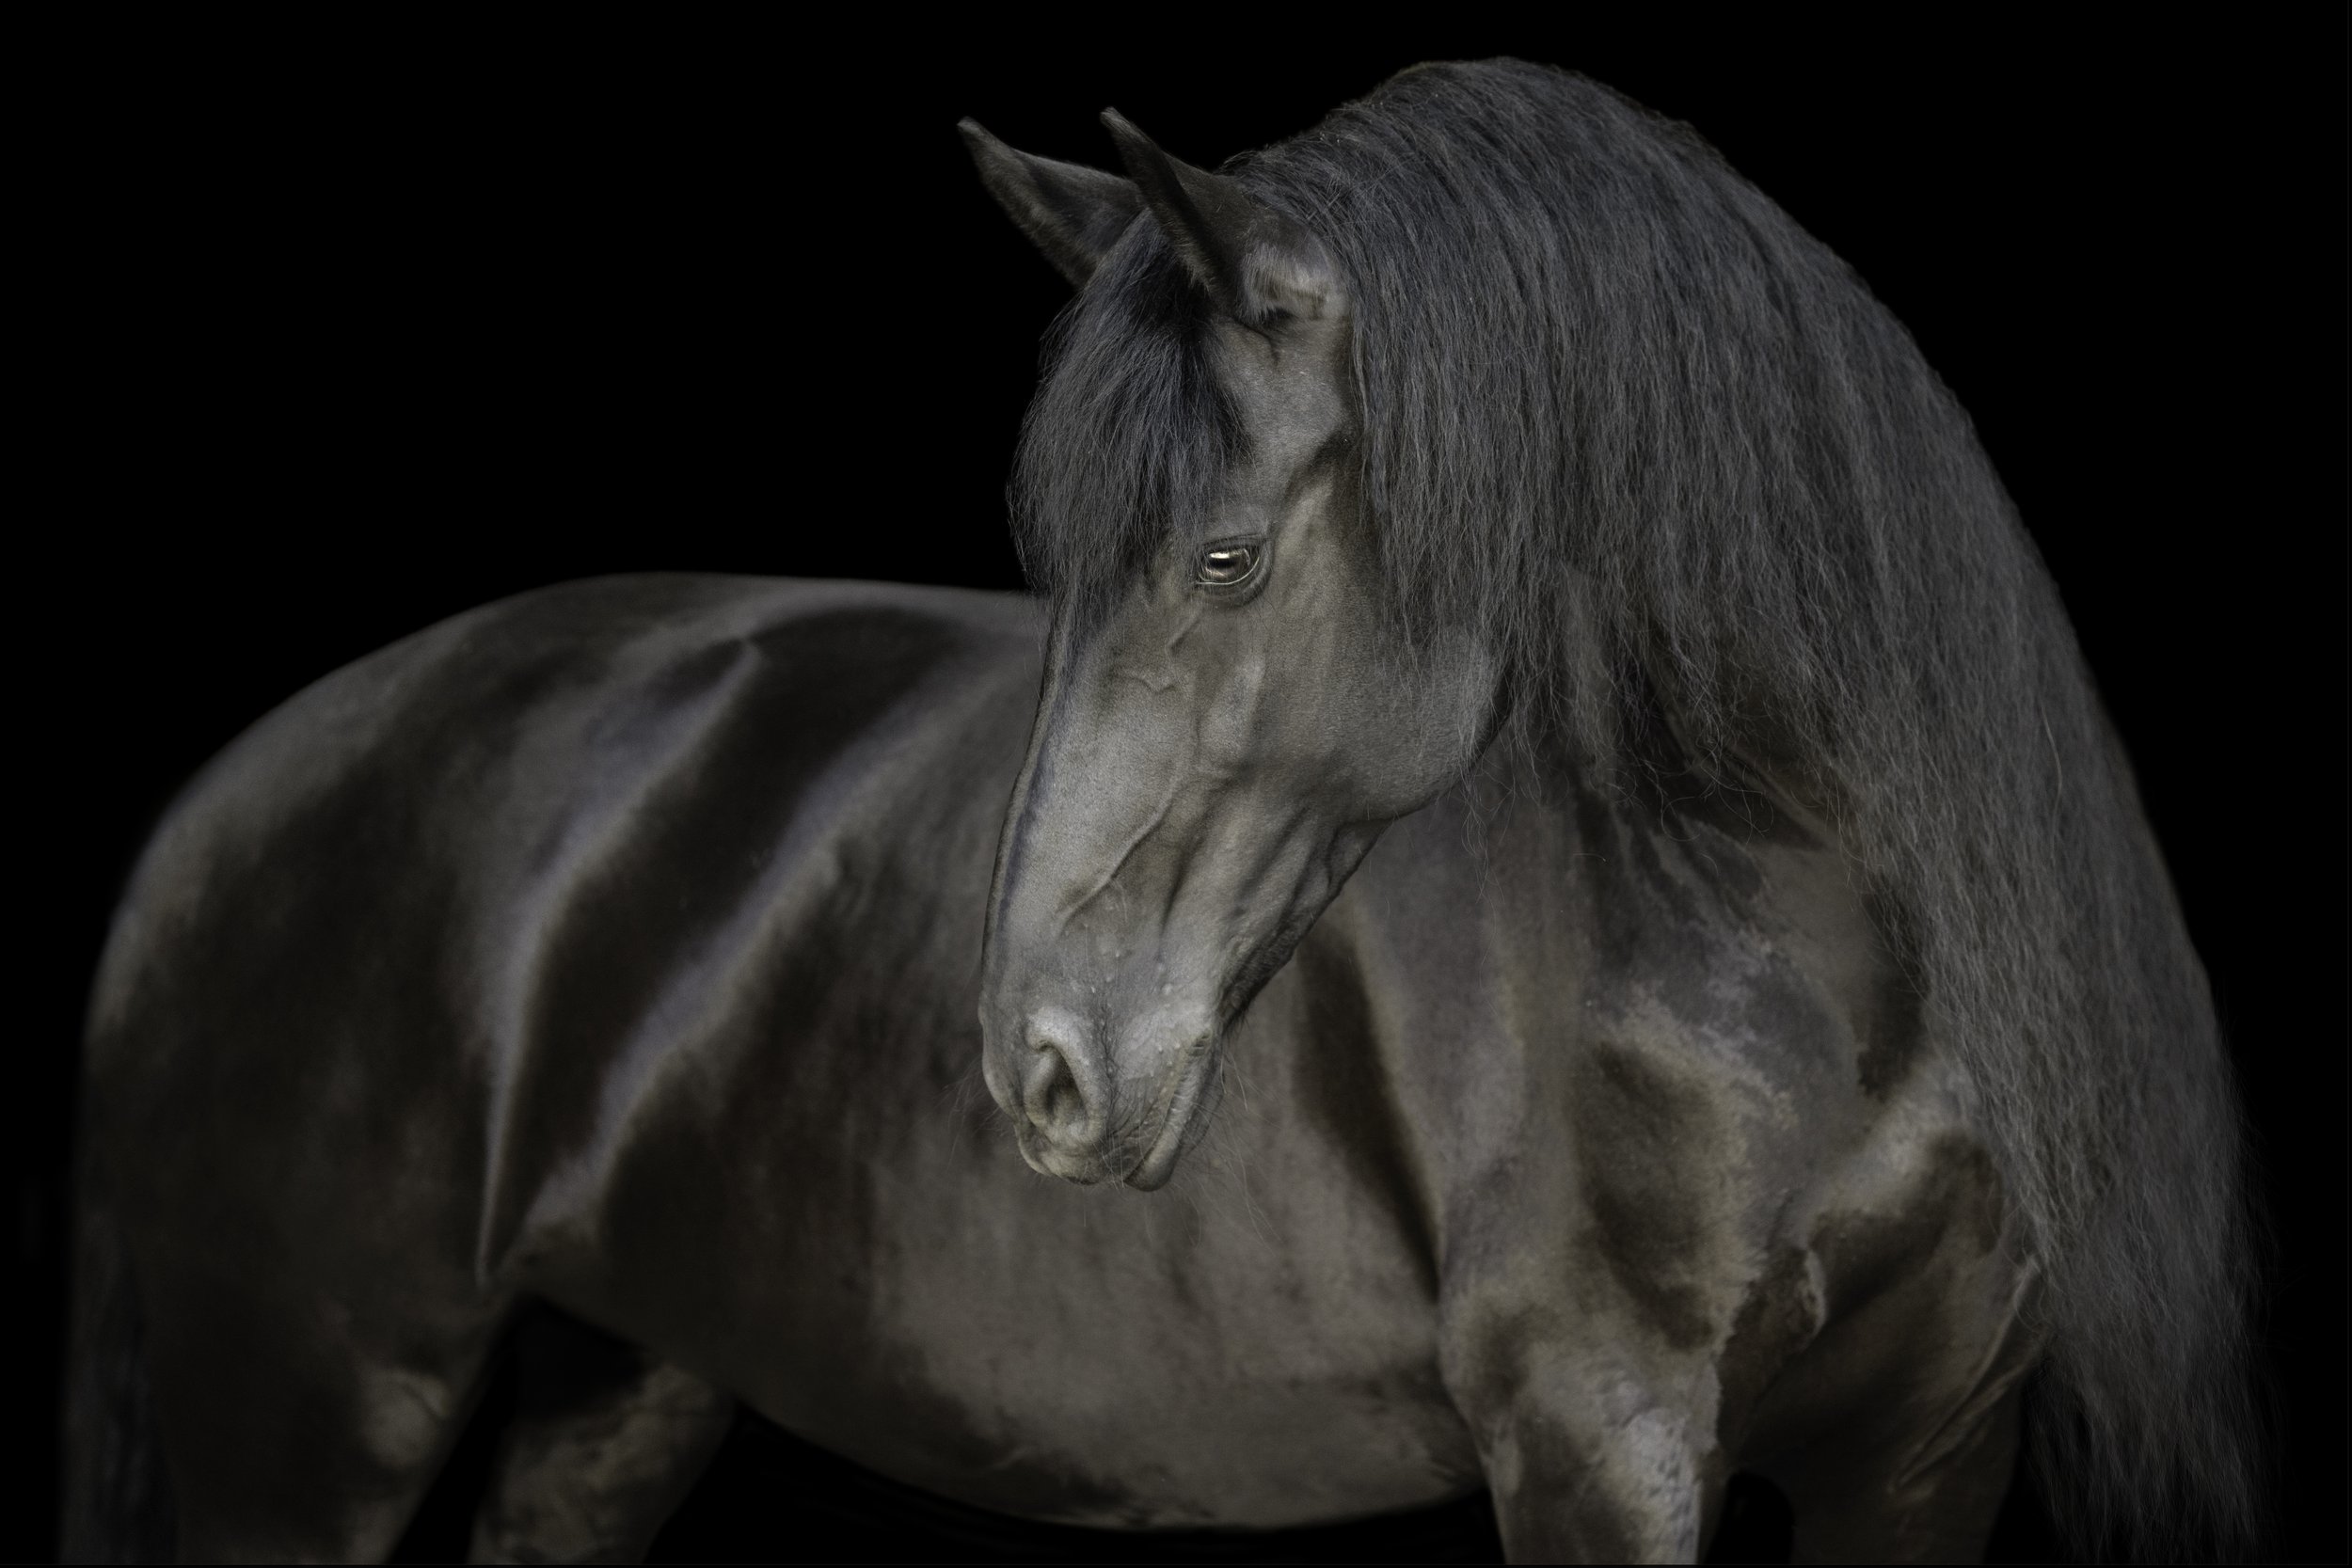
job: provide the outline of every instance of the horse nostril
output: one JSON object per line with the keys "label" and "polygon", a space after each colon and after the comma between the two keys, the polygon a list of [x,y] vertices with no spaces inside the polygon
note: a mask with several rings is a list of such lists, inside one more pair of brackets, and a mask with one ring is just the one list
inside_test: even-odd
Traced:
{"label": "horse nostril", "polygon": [[1023,1108],[1033,1127],[1056,1142],[1068,1143],[1081,1139],[1089,1118],[1087,1102],[1065,1049],[1052,1039],[1036,1039],[1023,1076]]}

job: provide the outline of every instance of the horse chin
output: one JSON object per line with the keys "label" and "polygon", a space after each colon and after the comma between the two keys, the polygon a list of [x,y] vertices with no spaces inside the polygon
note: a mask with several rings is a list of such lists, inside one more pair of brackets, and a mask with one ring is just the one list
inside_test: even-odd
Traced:
{"label": "horse chin", "polygon": [[1170,1178],[1185,1146],[1183,1135],[1187,1118],[1183,1121],[1171,1116],[1141,1160],[1123,1179],[1126,1184],[1139,1191],[1152,1191],[1164,1185]]}
{"label": "horse chin", "polygon": [[1139,1161],[1123,1178],[1126,1184],[1139,1191],[1153,1191],[1167,1183],[1183,1155],[1197,1144],[1205,1132],[1216,1096],[1209,1088],[1217,1050],[1213,1046],[1199,1053],[1177,1083],[1158,1129]]}

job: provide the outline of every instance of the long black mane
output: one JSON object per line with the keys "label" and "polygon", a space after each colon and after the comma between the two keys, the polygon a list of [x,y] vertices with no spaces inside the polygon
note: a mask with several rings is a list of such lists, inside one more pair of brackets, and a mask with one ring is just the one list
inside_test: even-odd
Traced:
{"label": "long black mane", "polygon": [[[1364,492],[1399,625],[1408,637],[1470,626],[1507,661],[1523,727],[1571,738],[1588,758],[1621,757],[1629,671],[1699,757],[1748,757],[1834,815],[1861,870],[1886,895],[1931,1018],[1959,1058],[2043,1275],[2051,1353],[2037,1392],[2035,1441],[2085,1537],[2164,1516],[2240,1535],[2256,1512],[2244,1330],[2250,1267],[2237,1114],[2204,976],[2061,605],[1964,413],[1863,282],[1691,133],[1579,76],[1502,61],[1415,68],[1294,139],[1236,161],[1225,172],[1324,240],[1349,287],[1365,439]],[[1137,220],[1059,325],[1016,472],[1016,527],[1033,579],[1081,610],[1110,600],[1138,562],[1205,512],[1243,435],[1207,372],[1198,295],[1149,219]]]}

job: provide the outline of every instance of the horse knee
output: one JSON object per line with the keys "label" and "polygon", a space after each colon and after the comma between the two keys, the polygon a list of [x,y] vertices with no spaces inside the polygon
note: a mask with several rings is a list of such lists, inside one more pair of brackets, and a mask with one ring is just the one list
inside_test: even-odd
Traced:
{"label": "horse knee", "polygon": [[517,1415],[501,1439],[488,1491],[475,1522],[469,1557],[478,1562],[637,1561],[708,1462],[728,1430],[734,1409],[732,1398],[689,1372],[576,1323],[551,1318],[532,1323],[517,1333],[520,1382]]}
{"label": "horse knee", "polygon": [[1649,1403],[1611,1410],[1605,1397],[1519,1402],[1506,1414],[1474,1423],[1507,1557],[1511,1561],[1696,1561],[1706,1526],[1723,1491],[1723,1468],[1712,1442],[1670,1407]]}

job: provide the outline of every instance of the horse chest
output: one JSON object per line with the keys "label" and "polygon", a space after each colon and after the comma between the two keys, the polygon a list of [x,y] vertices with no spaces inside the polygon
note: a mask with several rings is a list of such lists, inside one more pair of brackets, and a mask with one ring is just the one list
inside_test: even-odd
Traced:
{"label": "horse chest", "polygon": [[1997,1175],[1963,1117],[1948,1070],[1835,851],[1792,833],[1732,835],[1708,821],[1661,823],[1612,805],[1501,827],[1483,854],[1441,807],[1398,828],[1327,918],[1333,948],[1301,959],[1329,994],[1348,989],[1433,1231],[1452,1385],[1470,1397],[1549,1379],[1585,1386],[1596,1407],[1628,1387],[1645,1391],[1615,1424],[1639,1423],[1652,1400],[1671,1405],[1678,1442],[1729,1460],[1793,1445],[1889,1395],[1940,1408],[1968,1400],[2010,1343],[2029,1276],[2010,1260]]}
{"label": "horse chest", "polygon": [[[1149,1196],[1042,1181],[1023,1166],[984,1116],[932,1118],[936,1135],[905,1140],[881,1159],[841,1160],[825,1204],[795,1207],[790,1224],[733,1251],[769,1255],[708,1283],[723,1295],[699,1322],[681,1319],[675,1289],[641,1302],[626,1326],[657,1344],[729,1348],[710,1371],[787,1429],[909,1482],[1005,1512],[1104,1526],[1277,1525],[1452,1497],[1477,1485],[1476,1455],[1438,1376],[1436,1308],[1425,1260],[1383,1207],[1331,1172],[1315,1138],[1261,1093],[1254,1109],[1232,1103],[1233,1133],[1169,1193]],[[614,1276],[666,1277],[631,1258]]]}

